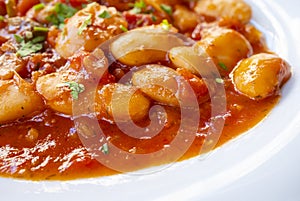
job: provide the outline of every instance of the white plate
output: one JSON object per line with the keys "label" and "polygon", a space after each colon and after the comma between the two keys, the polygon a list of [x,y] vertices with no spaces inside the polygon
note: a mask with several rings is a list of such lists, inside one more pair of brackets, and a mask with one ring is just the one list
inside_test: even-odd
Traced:
{"label": "white plate", "polygon": [[1,200],[29,200],[33,201],[42,200],[104,200],[192,200],[226,201],[237,200],[249,201],[264,200],[281,201],[285,200],[294,201],[300,200],[300,102],[300,84],[298,76],[300,72],[300,48],[296,45],[300,44],[300,15],[299,11],[300,1],[284,0],[266,0],[260,1],[248,0],[254,11],[254,22],[265,29],[270,48],[290,62],[293,67],[293,77],[284,88],[283,97],[278,105],[267,119],[250,131],[216,150],[206,157],[194,158],[174,165],[164,170],[151,174],[131,174],[67,182],[32,182],[7,179],[0,179]]}

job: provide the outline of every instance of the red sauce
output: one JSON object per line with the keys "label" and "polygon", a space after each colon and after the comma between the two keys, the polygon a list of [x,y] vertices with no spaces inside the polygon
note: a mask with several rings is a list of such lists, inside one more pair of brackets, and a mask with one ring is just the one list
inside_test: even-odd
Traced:
{"label": "red sauce", "polygon": [[[0,125],[0,176],[13,178],[35,180],[65,180],[96,177],[121,173],[100,163],[94,156],[82,143],[75,127],[74,122],[70,117],[59,114],[45,106],[47,108],[37,115],[28,119],[22,119],[6,124]],[[213,142],[215,148],[220,146],[244,132],[250,129],[266,117],[279,100],[279,95],[273,95],[260,101],[252,100],[238,93],[227,80],[228,76],[224,77],[226,89],[226,113],[223,117],[225,122],[220,138]],[[134,138],[125,134],[112,122],[99,119],[99,124],[109,142],[125,152],[137,154],[146,154],[161,150],[169,146],[175,138],[180,124],[180,110],[175,107],[163,106],[167,113],[167,119],[161,132],[153,138],[141,139]],[[54,72],[65,64],[67,60],[71,61],[83,55],[71,57],[67,59],[60,57],[54,48],[57,36],[61,30],[55,29],[49,31],[44,46],[43,52],[39,52],[22,61],[25,67],[19,74],[23,79],[30,80],[40,74],[48,74]],[[198,133],[191,133],[194,140],[186,151],[182,151],[180,146],[173,149],[183,153],[176,161],[183,160],[199,155],[202,146],[206,137],[207,127],[211,117],[211,103],[207,101],[200,105],[200,117]],[[128,21],[130,29],[151,24],[158,24],[164,18],[171,20],[170,16],[164,12],[159,12],[159,8],[150,15],[146,13],[137,15],[127,13],[130,8],[128,2],[135,2],[131,1],[101,1],[104,5],[115,6],[121,11],[126,10],[123,17]],[[236,30],[245,36],[251,44],[255,53],[268,52],[260,32],[253,27],[242,23],[226,19],[218,21],[218,26],[225,27]],[[7,23],[0,20],[0,47],[16,34],[24,33],[30,29],[25,24],[30,22],[22,20],[21,25],[9,27],[15,29],[15,33],[9,30]],[[131,170],[174,162],[174,157],[166,152],[164,157],[154,158],[144,161],[138,161],[128,164]],[[105,75],[105,83],[117,80],[130,70],[130,66],[115,63]],[[204,22],[195,27],[185,27],[188,31],[182,33],[196,40],[201,40],[201,30],[206,26],[211,26]],[[142,127],[148,126],[151,120],[147,119],[137,123]],[[71,5],[80,7],[82,3],[89,2],[85,1],[70,1]],[[107,155],[111,155],[117,159],[124,160],[124,156],[116,156],[107,149]],[[187,4],[181,4],[188,10],[192,10],[194,2]],[[6,14],[3,3],[0,6],[0,14]],[[33,5],[29,4],[20,11],[22,14]],[[152,5],[142,9],[151,10],[156,6]],[[29,1],[19,1],[19,7]],[[13,39],[8,44],[16,45]],[[186,25],[179,21],[181,26]],[[6,52],[0,49],[1,54]],[[198,18],[204,20],[204,16]],[[36,70],[39,73],[33,74]],[[181,139],[183,143],[186,139]]]}
{"label": "red sauce", "polygon": [[[68,118],[56,115],[52,110],[46,110],[44,113],[29,120],[24,122],[5,125],[0,128],[0,171],[2,176],[34,180],[65,180],[101,176],[115,174],[117,172],[106,167],[95,160],[82,144],[78,136],[72,120]],[[227,107],[228,111],[223,132],[217,144],[219,146],[251,128],[264,118],[276,104],[278,100],[277,96],[271,97],[261,101],[253,101],[229,90],[227,93]],[[118,146],[127,151],[133,148],[138,152],[150,152],[161,149],[164,145],[169,144],[172,139],[171,133],[176,133],[180,112],[173,108],[168,108],[168,120],[173,126],[166,128],[156,137],[150,140],[142,140],[131,138],[119,131],[115,125],[100,120],[99,123],[107,135],[113,137],[111,141],[114,145]],[[200,136],[196,136],[195,140],[188,150],[179,160],[183,160],[198,155],[204,138]],[[202,126],[210,115],[210,110],[201,109],[201,121]],[[34,140],[29,139],[28,132],[32,127],[38,131],[38,138]],[[155,161],[153,165],[164,164],[170,162],[166,157],[163,161]],[[207,107],[206,102],[201,108]]]}

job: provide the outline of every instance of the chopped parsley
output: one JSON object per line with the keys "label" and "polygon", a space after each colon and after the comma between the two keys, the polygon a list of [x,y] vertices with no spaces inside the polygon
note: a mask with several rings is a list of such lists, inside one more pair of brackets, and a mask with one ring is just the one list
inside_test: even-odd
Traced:
{"label": "chopped parsley", "polygon": [[77,100],[79,96],[79,94],[83,92],[85,89],[84,85],[73,81],[68,82],[64,83],[67,85],[65,86],[68,86],[71,91],[71,95],[74,100]]}
{"label": "chopped parsley", "polygon": [[74,8],[63,3],[56,3],[54,7],[54,13],[46,17],[46,20],[56,26],[60,29],[62,29],[63,28],[65,19],[72,17],[77,11],[78,10]]}
{"label": "chopped parsley", "polygon": [[101,146],[100,150],[105,154],[108,154],[109,152],[109,148],[107,143],[105,143]]}
{"label": "chopped parsley", "polygon": [[104,19],[111,18],[111,16],[109,12],[105,10],[106,11],[104,11],[99,15],[97,16]]}
{"label": "chopped parsley", "polygon": [[92,16],[93,15],[89,14],[81,25],[78,29],[78,30],[77,34],[80,35],[81,35],[84,30],[90,25],[91,25],[92,21],[91,22]]}
{"label": "chopped parsley", "polygon": [[215,79],[216,83],[220,84],[224,84],[224,80],[221,78],[217,78]]}
{"label": "chopped parsley", "polygon": [[153,22],[156,22],[157,21],[157,17],[155,15],[151,15],[151,18]]}
{"label": "chopped parsley", "polygon": [[37,32],[48,32],[49,30],[49,28],[45,27],[34,27],[33,30]]}
{"label": "chopped parsley", "polygon": [[222,62],[219,62],[218,64],[223,70],[228,71],[228,69],[226,65]]}
{"label": "chopped parsley", "polygon": [[38,36],[34,38],[30,41],[35,44],[35,43],[44,42],[46,38],[44,37],[46,36]]}
{"label": "chopped parsley", "polygon": [[123,25],[118,26],[120,27],[120,28],[123,32],[127,32],[129,30]]}
{"label": "chopped parsley", "polygon": [[164,4],[160,4],[160,8],[169,15],[173,15],[172,14],[173,11],[171,6]]}
{"label": "chopped parsley", "polygon": [[37,4],[33,6],[33,9],[36,11],[38,11],[46,7],[45,6],[43,3],[39,3],[41,4]]}
{"label": "chopped parsley", "polygon": [[144,20],[142,19],[141,19],[137,21],[136,24],[137,26],[138,24],[138,26],[143,24]]}
{"label": "chopped parsley", "polygon": [[[17,55],[23,57],[27,56],[33,53],[35,53],[43,49],[43,44],[46,38],[45,36],[37,36],[33,38],[30,38],[32,39],[27,41],[22,37],[20,36],[15,34],[14,37],[18,44],[19,42],[20,46],[20,47],[17,52]],[[26,39],[28,39],[27,37]]]}
{"label": "chopped parsley", "polygon": [[17,43],[20,43],[24,40],[23,37],[19,36],[21,35],[14,34],[14,37]]}
{"label": "chopped parsley", "polygon": [[142,0],[138,1],[137,1],[133,4],[133,8],[129,11],[132,13],[137,14],[142,12],[142,10],[146,8],[146,5],[144,1]]}
{"label": "chopped parsley", "polygon": [[163,19],[161,23],[160,24],[163,29],[167,31],[169,31],[171,27],[171,25],[168,21],[167,19]]}
{"label": "chopped parsley", "polygon": [[86,8],[88,4],[83,3],[82,5],[81,3],[81,6],[82,8]]}
{"label": "chopped parsley", "polygon": [[22,56],[20,57],[24,57],[27,56],[31,54],[39,51],[42,50],[43,46],[43,44],[41,43],[34,43],[31,41],[30,41],[26,43],[21,43],[21,48],[17,51],[17,55]]}

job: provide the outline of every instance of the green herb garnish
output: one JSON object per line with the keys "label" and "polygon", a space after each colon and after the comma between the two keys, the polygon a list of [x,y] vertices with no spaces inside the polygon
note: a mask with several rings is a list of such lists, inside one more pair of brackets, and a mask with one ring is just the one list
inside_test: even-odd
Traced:
{"label": "green herb garnish", "polygon": [[16,42],[20,44],[20,48],[18,49],[17,54],[18,55],[22,57],[23,57],[27,56],[31,54],[39,51],[42,50],[43,46],[43,44],[46,38],[43,36],[38,36],[26,42],[24,38],[20,36],[15,34],[14,37],[16,41]]}
{"label": "green herb garnish", "polygon": [[123,32],[127,32],[129,30],[123,25],[118,26],[120,27],[120,28]]}
{"label": "green herb garnish", "polygon": [[146,5],[144,1],[142,0],[138,1],[137,0],[134,4],[135,9],[136,8],[140,8],[141,9],[146,8]]}
{"label": "green herb garnish", "polygon": [[54,13],[45,18],[47,19],[46,20],[56,26],[61,29],[63,28],[65,19],[72,17],[77,11],[78,10],[74,8],[65,4],[61,3],[56,3],[54,7]]}
{"label": "green herb garnish", "polygon": [[43,47],[43,44],[41,43],[35,43],[31,41],[30,41],[26,43],[21,43],[21,48],[17,51],[17,55],[22,56],[20,57],[24,57],[36,52],[40,51]]}
{"label": "green herb garnish", "polygon": [[37,32],[48,32],[49,30],[49,28],[45,27],[34,27],[33,30]]}
{"label": "green herb garnish", "polygon": [[142,10],[146,8],[146,5],[144,1],[142,0],[138,1],[136,1],[133,5],[133,9],[130,10],[131,13],[137,14],[142,12]]}
{"label": "green herb garnish", "polygon": [[21,35],[14,34],[14,37],[17,43],[20,43],[24,40],[23,37],[19,36]]}
{"label": "green herb garnish", "polygon": [[4,17],[4,16],[0,15],[0,23],[2,20],[3,22],[5,18]]}
{"label": "green herb garnish", "polygon": [[141,19],[137,21],[136,24],[138,26],[143,24],[144,20],[142,19]]}
{"label": "green herb garnish", "polygon": [[72,82],[67,82],[65,83],[67,87],[68,86],[71,91],[71,95],[74,100],[77,100],[79,96],[79,94],[83,92],[85,89],[84,85],[82,84],[77,83],[77,82],[71,81]]}
{"label": "green herb garnish", "polygon": [[111,17],[111,16],[109,12],[105,10],[106,11],[104,11],[99,15],[97,16],[104,19],[106,19]]}
{"label": "green herb garnish", "polygon": [[164,30],[169,31],[171,27],[171,25],[168,21],[167,19],[163,19],[163,20],[160,24]]}
{"label": "green herb garnish", "polygon": [[151,15],[151,18],[153,22],[156,22],[157,21],[157,17],[155,15]]}
{"label": "green herb garnish", "polygon": [[172,14],[173,11],[171,6],[164,4],[160,4],[160,8],[169,15],[173,15]]}
{"label": "green herb garnish", "polygon": [[33,43],[37,43],[44,42],[46,38],[44,37],[46,36],[38,36],[34,38],[30,41]]}
{"label": "green herb garnish", "polygon": [[92,16],[90,13],[81,25],[78,30],[77,34],[80,35],[82,34],[83,30],[85,30],[90,24],[91,26],[92,21],[91,20]]}
{"label": "green herb garnish", "polygon": [[45,6],[43,3],[39,3],[41,4],[37,4],[33,6],[33,9],[36,11],[40,10],[46,7]]}
{"label": "green herb garnish", "polygon": [[100,150],[105,154],[108,154],[109,152],[109,148],[107,143],[105,143],[101,146]]}
{"label": "green herb garnish", "polygon": [[228,69],[226,65],[222,62],[219,62],[218,65],[224,70],[228,71]]}

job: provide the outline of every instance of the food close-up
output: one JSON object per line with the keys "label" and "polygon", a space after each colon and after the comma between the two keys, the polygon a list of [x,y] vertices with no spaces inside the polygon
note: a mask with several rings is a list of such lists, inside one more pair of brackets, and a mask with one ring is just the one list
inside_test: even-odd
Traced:
{"label": "food close-up", "polygon": [[[121,173],[125,170],[132,171],[189,159],[217,148],[253,127],[263,120],[280,101],[282,88],[292,75],[292,66],[283,58],[268,47],[264,33],[251,22],[253,14],[251,6],[242,0],[104,0],[99,1],[87,0],[0,0],[0,176],[25,180],[69,180],[107,176]],[[98,147],[88,146],[84,140],[90,136],[94,128],[89,119],[95,119],[102,133]],[[125,168],[115,168],[109,165],[116,161],[121,161]],[[219,113],[214,111],[214,107],[222,106]],[[158,153],[144,159],[139,157]],[[101,157],[108,163],[101,163]]]}

